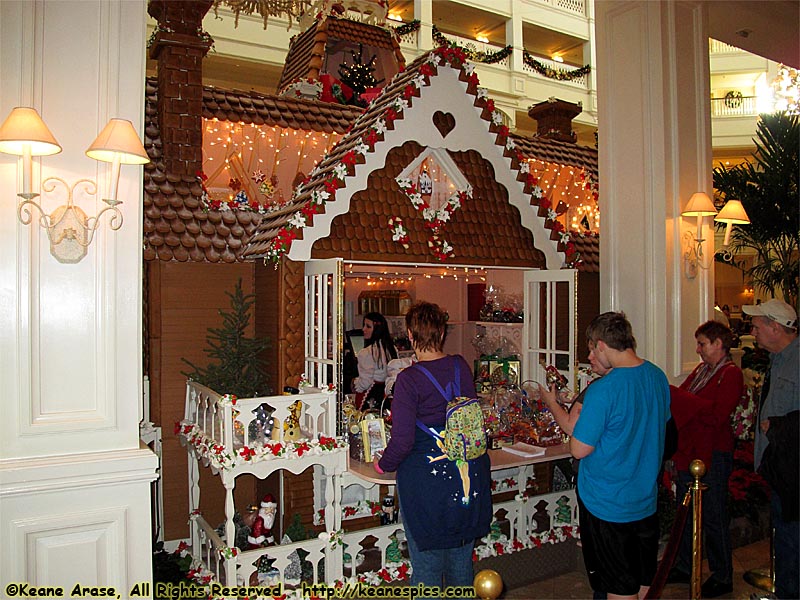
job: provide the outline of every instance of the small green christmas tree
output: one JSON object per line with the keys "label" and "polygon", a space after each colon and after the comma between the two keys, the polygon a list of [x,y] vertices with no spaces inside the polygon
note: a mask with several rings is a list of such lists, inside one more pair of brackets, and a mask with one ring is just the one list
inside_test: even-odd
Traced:
{"label": "small green christmas tree", "polygon": [[302,541],[310,537],[306,529],[301,522],[301,517],[299,513],[294,513],[292,517],[292,522],[287,528],[285,534],[294,542]]}
{"label": "small green christmas tree", "polygon": [[204,350],[211,360],[206,367],[199,367],[185,358],[181,359],[193,369],[189,372],[181,372],[186,376],[197,381],[221,394],[232,394],[243,398],[260,396],[269,394],[268,375],[262,367],[258,355],[270,346],[269,338],[249,338],[245,334],[250,322],[250,310],[255,302],[255,294],[243,294],[241,278],[232,292],[225,292],[231,300],[231,311],[218,311],[224,320],[221,328],[208,328],[207,343],[208,347]]}

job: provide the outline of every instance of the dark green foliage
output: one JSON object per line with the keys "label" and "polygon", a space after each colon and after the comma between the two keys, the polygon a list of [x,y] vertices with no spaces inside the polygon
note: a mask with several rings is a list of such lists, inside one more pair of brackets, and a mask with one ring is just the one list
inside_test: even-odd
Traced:
{"label": "dark green foliage", "polygon": [[177,585],[181,582],[187,582],[187,574],[192,562],[191,554],[187,553],[183,558],[180,551],[176,551],[172,553],[167,553],[163,548],[163,542],[158,542],[153,553],[153,581],[157,583],[171,583]]}
{"label": "dark green foliage", "polygon": [[751,221],[751,225],[735,226],[730,240],[733,252],[746,248],[754,250],[757,255],[752,267],[744,270],[754,286],[774,296],[776,291],[780,291],[787,302],[797,307],[798,295],[798,272],[800,268],[800,233],[798,183],[800,168],[800,119],[797,115],[777,114],[761,114],[757,128],[753,161],[729,169],[723,166],[714,169],[713,180],[717,193],[726,199],[740,199]]}
{"label": "dark green foliage", "polygon": [[305,540],[315,536],[314,532],[306,529],[301,522],[301,518],[299,513],[295,513],[292,518],[292,522],[287,528],[285,534],[294,542]]}
{"label": "dark green foliage", "polygon": [[240,398],[256,397],[270,394],[268,375],[264,370],[259,359],[259,354],[271,346],[268,338],[250,338],[245,335],[250,321],[250,310],[255,302],[254,294],[244,295],[241,278],[237,283],[233,293],[225,292],[231,300],[231,311],[218,311],[223,318],[223,327],[208,329],[206,354],[211,358],[207,367],[200,367],[183,358],[182,360],[193,369],[189,372],[181,373],[221,394],[233,394]]}

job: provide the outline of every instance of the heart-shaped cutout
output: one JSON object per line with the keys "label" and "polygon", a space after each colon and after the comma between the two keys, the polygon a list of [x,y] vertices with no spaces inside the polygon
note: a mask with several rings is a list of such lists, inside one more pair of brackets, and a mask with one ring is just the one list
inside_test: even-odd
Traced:
{"label": "heart-shaped cutout", "polygon": [[447,113],[440,111],[436,111],[433,115],[432,119],[435,126],[444,139],[454,128],[456,123],[455,118],[451,113]]}

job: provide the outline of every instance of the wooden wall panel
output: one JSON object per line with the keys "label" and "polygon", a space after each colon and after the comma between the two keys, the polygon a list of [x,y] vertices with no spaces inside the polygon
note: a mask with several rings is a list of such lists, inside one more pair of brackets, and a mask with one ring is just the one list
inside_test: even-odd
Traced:
{"label": "wooden wall panel", "polygon": [[[207,364],[208,358],[205,352],[207,328],[221,326],[220,309],[229,310],[230,300],[225,292],[232,292],[237,281],[241,278],[244,292],[252,294],[254,287],[253,264],[168,263],[151,263],[149,270],[150,313],[149,326],[151,394],[151,418],[155,424],[162,427],[163,445],[162,474],[164,497],[165,540],[181,539],[188,536],[188,499],[187,452],[173,433],[175,422],[183,419],[186,377],[181,372],[189,370],[182,357],[200,365]],[[206,468],[201,473],[201,506],[208,521],[215,524],[224,518],[224,487]],[[253,480],[242,478],[237,484],[238,509],[254,501],[256,492]],[[254,335],[256,325],[251,321],[250,335]]]}

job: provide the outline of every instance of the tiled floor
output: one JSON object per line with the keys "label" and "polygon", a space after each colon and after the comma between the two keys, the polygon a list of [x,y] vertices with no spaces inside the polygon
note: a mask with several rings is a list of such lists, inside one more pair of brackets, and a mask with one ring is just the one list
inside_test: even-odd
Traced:
{"label": "tiled floor", "polygon": [[[581,564],[579,570],[508,591],[500,598],[510,600],[578,599],[592,599],[592,593]],[[751,545],[738,548],[733,551],[734,577],[733,593],[718,597],[724,599],[748,600],[751,594],[762,592],[743,581],[743,575],[746,571],[756,568],[767,568],[769,563],[769,540],[762,540]],[[690,590],[688,585],[670,584],[664,588],[662,599],[690,599]],[[703,563],[703,580],[708,576],[707,562]]]}

